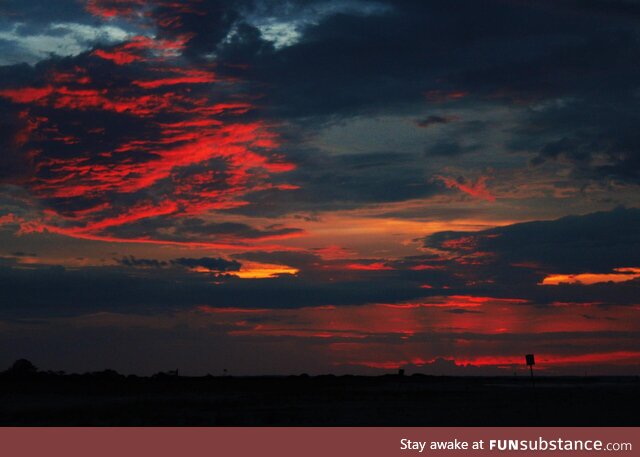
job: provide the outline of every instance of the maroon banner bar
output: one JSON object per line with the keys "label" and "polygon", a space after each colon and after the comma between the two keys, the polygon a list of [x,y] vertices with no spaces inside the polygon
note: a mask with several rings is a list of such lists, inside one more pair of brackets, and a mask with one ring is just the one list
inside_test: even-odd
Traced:
{"label": "maroon banner bar", "polygon": [[252,427],[212,428],[0,428],[1,454],[13,457],[47,457],[51,456],[80,457],[129,457],[270,456],[288,457],[365,456],[377,457],[412,456],[452,456],[544,455],[552,456],[601,455],[640,456],[640,428],[555,428],[550,427],[496,428],[479,427],[475,428],[454,427],[432,428],[315,428],[256,428]]}

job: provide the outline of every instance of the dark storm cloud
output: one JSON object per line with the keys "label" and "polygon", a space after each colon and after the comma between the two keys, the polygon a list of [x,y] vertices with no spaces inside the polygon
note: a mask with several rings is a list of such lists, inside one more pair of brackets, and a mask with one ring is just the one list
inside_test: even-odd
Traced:
{"label": "dark storm cloud", "polygon": [[561,8],[569,12],[576,14],[593,14],[613,16],[631,21],[637,21],[640,17],[640,4],[635,0],[562,0],[558,1],[552,0],[543,0],[541,1],[525,1],[521,3],[527,3],[532,6],[541,6]]}
{"label": "dark storm cloud", "polygon": [[637,266],[640,255],[640,209],[628,208],[619,208],[612,211],[595,213],[583,216],[571,216],[552,221],[539,221],[518,224],[476,232],[440,232],[425,238],[424,247],[458,253],[462,255],[481,252],[497,257],[502,264],[538,264],[541,271],[545,273],[607,273],[616,268]]}
{"label": "dark storm cloud", "polygon": [[[400,24],[386,17],[374,16],[365,18],[346,15],[335,15],[305,30],[302,40],[297,44],[277,50],[265,43],[257,29],[247,24],[240,28],[234,40],[219,51],[221,58],[232,63],[250,62],[250,72],[257,83],[266,84],[269,104],[274,107],[278,115],[300,117],[318,115],[334,115],[344,113],[355,113],[370,105],[397,105],[407,101],[415,101],[424,87],[424,81],[416,81],[409,73],[412,69],[400,68],[407,60],[415,61],[415,49],[411,48],[403,55],[399,41],[403,39],[393,33]],[[413,56],[405,55],[413,52]]]}
{"label": "dark storm cloud", "polygon": [[221,258],[206,257],[196,258],[181,258],[173,259],[168,261],[153,259],[137,258],[133,256],[126,256],[116,260],[119,264],[130,267],[153,268],[162,268],[170,266],[177,266],[191,268],[195,268],[200,267],[215,272],[238,271],[242,265],[238,262],[233,260],[228,260]]}
{"label": "dark storm cloud", "polygon": [[448,273],[432,283],[438,287],[447,284],[459,293],[503,297],[519,297],[540,305],[545,305],[557,302],[579,302],[622,305],[637,304],[637,298],[640,291],[640,281],[636,279],[618,283],[603,281],[588,285],[579,283],[552,285],[541,285],[544,278],[553,274],[613,274],[618,268],[637,267],[640,256],[640,210],[619,208],[613,211],[566,217],[551,221],[540,221],[510,225],[477,232],[439,232],[425,238],[424,245],[439,259],[436,263],[429,257],[424,259],[414,258],[409,264],[422,264],[432,267],[443,268]]}
{"label": "dark storm cloud", "polygon": [[[179,274],[172,270],[160,269],[141,270],[138,275],[129,275],[126,271],[110,268],[87,268],[76,270],[66,270],[61,267],[27,269],[0,267],[0,312],[3,317],[31,316],[80,315],[103,310],[131,313],[148,313],[152,314],[204,305],[220,307],[273,308],[297,308],[310,306],[359,304],[382,301],[391,302],[417,297],[422,294],[419,288],[407,288],[407,281],[390,279],[373,284],[367,280],[327,283],[292,277],[288,275],[270,279],[248,280],[229,278],[213,283],[210,275],[186,272]],[[190,264],[200,263],[196,260],[183,262]]]}
{"label": "dark storm cloud", "polygon": [[33,24],[39,25],[57,22],[94,22],[90,14],[85,11],[82,2],[75,0],[57,0],[53,2],[45,0],[5,0],[0,5],[0,19],[14,23],[23,23],[22,27],[28,27]]}
{"label": "dark storm cloud", "polygon": [[[10,151],[14,149],[14,134],[21,127],[21,123],[12,111],[9,104],[0,100],[0,149],[3,151]],[[0,179],[4,180],[15,179],[20,176],[25,174],[28,169],[28,163],[25,157],[19,154],[4,153],[0,155]]]}
{"label": "dark storm cloud", "polygon": [[301,149],[297,151],[287,151],[287,156],[299,167],[286,175],[287,182],[299,186],[299,189],[284,192],[274,189],[252,193],[248,197],[249,204],[232,211],[241,213],[276,216],[281,214],[302,211],[318,211],[355,208],[364,204],[392,202],[429,196],[442,192],[442,188],[436,183],[428,181],[423,158],[417,154],[385,152],[369,153],[352,153],[341,155],[330,155],[318,149]]}
{"label": "dark storm cloud", "polygon": [[167,241],[202,241],[239,242],[255,240],[284,238],[301,234],[303,230],[293,227],[285,227],[278,225],[271,225],[260,229],[243,223],[231,222],[208,222],[199,218],[184,218],[156,217],[133,223],[125,224],[104,231],[110,236],[123,237],[133,237],[141,235],[151,236],[155,239]]}
{"label": "dark storm cloud", "polygon": [[239,271],[241,267],[240,263],[236,261],[232,261],[220,258],[203,257],[201,258],[180,258],[172,260],[171,263],[175,265],[179,265],[191,268],[201,267],[213,271],[223,272],[232,271]]}
{"label": "dark storm cloud", "polygon": [[302,231],[296,228],[282,227],[275,225],[267,227],[263,230],[257,229],[246,224],[229,222],[219,223],[209,223],[201,219],[195,218],[191,218],[183,221],[180,225],[179,232],[187,236],[197,236],[201,235],[210,236],[219,236],[232,235],[241,238],[254,239],[292,235],[298,234]]}
{"label": "dark storm cloud", "polygon": [[[607,96],[594,97],[590,99],[570,101],[558,107],[550,107],[531,117],[530,123],[519,134],[520,145],[513,145],[516,150],[533,150],[538,152],[530,161],[532,166],[552,165],[558,162],[572,164],[573,177],[591,179],[607,182],[621,182],[640,183],[640,136],[636,127],[640,121],[640,114],[634,105],[635,101],[624,94],[607,93]],[[545,135],[536,135],[536,131]]]}
{"label": "dark storm cloud", "polygon": [[285,265],[301,269],[307,269],[311,268],[315,265],[320,265],[322,261],[321,257],[312,253],[304,252],[283,251],[265,252],[258,251],[239,254],[234,257],[239,259],[252,261],[269,264]]}
{"label": "dark storm cloud", "polygon": [[299,42],[281,49],[268,48],[256,30],[247,25],[237,33],[235,41],[220,46],[220,56],[223,60],[249,62],[256,80],[268,84],[272,101],[286,113],[293,115],[349,114],[378,107],[393,109],[404,103],[419,103],[426,92],[452,90],[475,97],[508,95],[517,98],[542,98],[590,90],[601,78],[603,67],[615,78],[623,78],[626,86],[631,85],[635,72],[631,58],[638,52],[631,25],[614,15],[578,14],[589,10],[588,6],[543,4],[498,1],[478,3],[471,1],[446,2],[442,1],[422,2],[401,1],[392,3],[389,11],[375,15],[334,14],[304,29]]}
{"label": "dark storm cloud", "polygon": [[[574,163],[574,177],[602,181],[616,180],[638,183],[640,174],[637,97],[637,81],[640,77],[640,43],[636,32],[638,3],[634,2],[530,2],[497,1],[480,3],[472,1],[393,2],[387,11],[367,16],[345,13],[330,15],[303,29],[298,43],[276,49],[252,26],[243,24],[231,40],[220,44],[218,54],[221,61],[249,63],[249,75],[267,96],[268,114],[293,118],[312,130],[321,120],[380,112],[402,112],[410,107],[423,109],[429,105],[455,101],[469,108],[480,107],[482,103],[536,105],[510,140],[511,149],[535,154],[530,162],[536,166],[546,161],[567,160]],[[451,156],[462,153],[459,143],[449,142],[430,147],[428,155]],[[446,117],[431,114],[418,124],[424,126],[442,124]]]}
{"label": "dark storm cloud", "polygon": [[125,256],[120,259],[116,259],[119,264],[126,266],[134,267],[153,268],[159,268],[167,266],[168,262],[155,259],[151,259],[137,258],[133,256]]}

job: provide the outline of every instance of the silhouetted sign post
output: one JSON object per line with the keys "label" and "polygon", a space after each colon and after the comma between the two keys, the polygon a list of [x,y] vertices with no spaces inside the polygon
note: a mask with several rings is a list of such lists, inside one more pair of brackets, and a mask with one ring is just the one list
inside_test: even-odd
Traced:
{"label": "silhouetted sign post", "polygon": [[533,377],[533,365],[535,365],[535,361],[534,354],[526,354],[525,356],[526,360],[526,364],[530,367],[531,375],[532,379]]}
{"label": "silhouetted sign post", "polygon": [[533,373],[533,365],[535,365],[535,361],[534,354],[526,354],[525,357],[527,366],[529,366],[531,375],[531,379],[533,391],[533,397],[535,408],[536,413],[536,417],[537,419],[539,415],[537,401],[537,397],[535,389],[535,383]]}
{"label": "silhouetted sign post", "polygon": [[531,380],[533,385],[535,386],[535,384],[533,374],[533,365],[535,365],[535,361],[534,354],[526,354],[525,357],[527,366],[529,366],[531,375]]}

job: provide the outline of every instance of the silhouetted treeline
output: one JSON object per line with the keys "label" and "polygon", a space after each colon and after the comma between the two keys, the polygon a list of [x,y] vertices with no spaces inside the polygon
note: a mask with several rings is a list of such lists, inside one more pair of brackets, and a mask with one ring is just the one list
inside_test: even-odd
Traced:
{"label": "silhouetted treeline", "polygon": [[392,374],[380,376],[313,376],[305,375],[280,377],[180,376],[177,370],[163,372],[147,377],[120,374],[113,370],[76,374],[39,370],[27,360],[19,360],[0,375],[0,425],[81,425],[137,426],[152,425],[300,426],[510,426],[538,425],[549,426],[640,426],[640,380],[636,377],[537,377],[534,396],[530,380],[525,377],[458,377]]}

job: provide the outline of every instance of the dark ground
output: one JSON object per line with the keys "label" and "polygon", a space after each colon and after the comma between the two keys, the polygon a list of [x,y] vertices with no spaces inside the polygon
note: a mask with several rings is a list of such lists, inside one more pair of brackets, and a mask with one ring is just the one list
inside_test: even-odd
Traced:
{"label": "dark ground", "polygon": [[181,377],[163,374],[148,378],[121,375],[108,371],[99,373],[80,375],[64,375],[48,373],[16,374],[0,373],[0,426],[322,426],[640,426],[640,379],[636,377],[537,377],[535,392],[527,378],[485,377],[380,376],[376,377],[347,376],[245,377]]}

